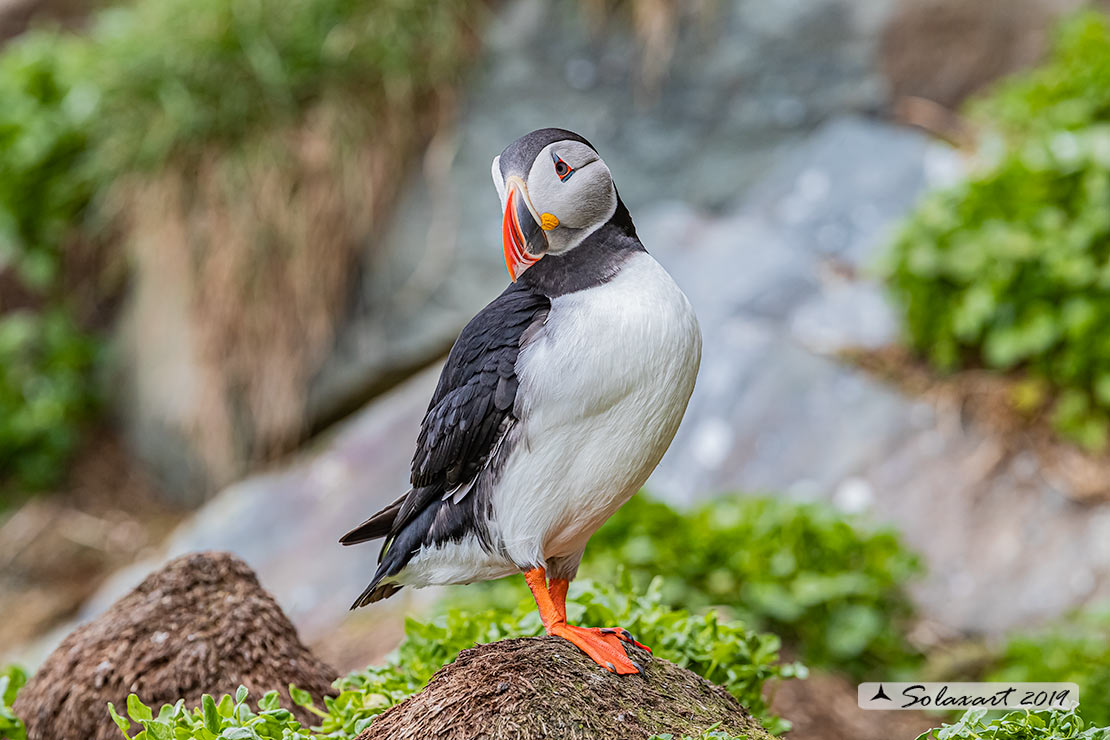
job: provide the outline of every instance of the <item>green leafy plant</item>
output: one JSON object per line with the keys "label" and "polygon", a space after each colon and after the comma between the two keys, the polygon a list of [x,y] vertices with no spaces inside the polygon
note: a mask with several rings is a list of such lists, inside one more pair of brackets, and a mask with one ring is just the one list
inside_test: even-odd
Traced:
{"label": "green leafy plant", "polygon": [[[141,740],[215,740],[219,738],[253,740],[303,740],[322,738],[354,738],[382,712],[420,689],[440,667],[474,644],[519,636],[542,634],[542,625],[530,599],[508,613],[497,609],[473,613],[454,608],[431,622],[407,621],[405,641],[387,664],[351,674],[337,681],[338,697],[325,697],[325,707],[316,707],[308,693],[291,686],[292,701],[319,717],[319,725],[305,729],[281,703],[275,691],[267,694],[251,709],[243,687],[232,697],[203,697],[200,707],[186,709],[183,700],[155,711],[132,694],[123,716],[112,706],[109,711],[124,735]],[[639,598],[583,581],[575,585],[571,619],[592,624],[622,624],[653,645],[657,656],[673,661],[725,687],[773,732],[788,729],[787,723],[769,714],[762,695],[763,684],[769,679],[805,676],[804,666],[778,663],[778,638],[753,632],[738,623],[721,621],[714,612],[697,615],[663,606],[658,581]]]}
{"label": "green leafy plant", "polygon": [[981,124],[1012,139],[1025,138],[1032,134],[1051,134],[1063,130],[1080,130],[1095,122],[1110,121],[1110,26],[1104,13],[1088,10],[1066,17],[1056,30],[1053,52],[1047,60],[1032,70],[1004,80],[984,98],[971,102],[970,113]]}
{"label": "green leafy plant", "polygon": [[[1107,449],[1110,428],[1110,341],[1101,330],[1110,317],[1110,216],[1104,204],[1110,195],[1110,21],[1098,14],[1083,14],[1064,25],[1053,58],[1041,68],[1006,84],[973,108],[985,127],[1002,131],[1000,153],[962,185],[928,195],[898,234],[882,269],[901,308],[907,340],[936,366],[944,371],[973,366],[1024,373],[1047,384],[1044,408],[1061,434],[1094,451]],[[1043,410],[1035,403],[1028,413]]]}
{"label": "green leafy plant", "polygon": [[269,692],[260,699],[255,710],[247,704],[248,693],[246,687],[240,686],[234,698],[225,694],[218,702],[210,695],[203,695],[200,707],[189,710],[184,707],[184,700],[178,700],[174,705],[163,705],[157,713],[132,693],[128,698],[125,714],[120,714],[110,702],[108,711],[124,737],[134,740],[306,740],[314,736],[297,721],[289,710],[280,706],[280,697],[276,691]]}
{"label": "green leafy plant", "polygon": [[1110,736],[1110,729],[1089,726],[1076,712],[1048,711],[1036,712],[1016,711],[991,719],[987,710],[975,709],[964,713],[957,722],[928,731],[918,736],[917,740],[1107,740]]}
{"label": "green leafy plant", "polygon": [[467,39],[459,31],[480,17],[481,6],[474,2],[390,0],[368,3],[351,0],[194,0],[141,0],[99,13],[89,35],[94,45],[90,70],[101,90],[101,118],[95,130],[95,156],[110,172],[162,165],[172,156],[198,153],[209,145],[240,142],[265,130],[297,122],[314,104],[327,97],[354,100],[352,107],[387,114],[388,105],[405,101],[410,94],[456,79]]}
{"label": "green leafy plant", "polygon": [[1030,681],[1045,682],[1075,682],[1080,688],[1081,711],[1084,718],[1100,726],[1110,726],[1110,609],[1102,608],[1080,612],[1045,629],[1010,637],[997,662],[988,675],[986,680],[1014,682]]}
{"label": "green leafy plant", "polygon": [[[847,670],[859,674],[879,665],[887,672],[915,663],[917,656],[904,640],[903,625],[913,612],[902,586],[921,571],[918,558],[906,550],[892,531],[872,531],[827,505],[792,502],[781,498],[736,496],[717,499],[682,513],[641,493],[610,519],[588,544],[582,570],[588,577],[611,581],[622,568],[628,571],[634,587],[642,590],[657,577],[661,577],[659,592],[663,604],[695,610],[717,605],[756,629],[773,631],[788,641],[808,664]],[[480,598],[511,604],[521,595],[520,578],[492,583]],[[458,595],[463,600],[473,598],[473,586]]]}
{"label": "green leafy plant", "polygon": [[31,32],[6,45],[0,55],[0,271],[9,267],[27,290],[40,295],[57,294],[63,239],[76,228],[92,195],[93,184],[82,164],[97,98],[96,90],[80,82],[86,44],[74,37],[45,32]]}
{"label": "green leafy plant", "polygon": [[22,721],[13,713],[12,706],[19,691],[25,685],[27,678],[26,673],[20,668],[16,666],[6,666],[0,670],[0,738],[7,740],[26,740],[26,731]]}
{"label": "green leafy plant", "polygon": [[5,488],[40,487],[54,483],[64,462],[76,444],[81,423],[87,418],[95,403],[88,378],[95,359],[96,346],[59,311],[46,314],[18,313],[0,317],[0,467],[10,478],[0,480],[0,503]]}
{"label": "green leafy plant", "polygon": [[[748,735],[734,736],[727,732],[718,730],[717,725],[713,725],[696,738],[684,735],[680,740],[748,740]],[[655,734],[648,740],[678,740],[671,733]]]}

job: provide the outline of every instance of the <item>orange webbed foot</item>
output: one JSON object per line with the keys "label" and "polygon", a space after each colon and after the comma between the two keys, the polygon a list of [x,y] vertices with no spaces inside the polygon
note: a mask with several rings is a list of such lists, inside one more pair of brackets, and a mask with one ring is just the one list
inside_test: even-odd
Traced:
{"label": "orange webbed foot", "polygon": [[643,667],[628,656],[624,646],[627,643],[643,646],[633,640],[626,630],[614,628],[585,628],[559,623],[551,626],[549,633],[563,638],[577,646],[599,665],[618,675],[629,675],[643,672]]}
{"label": "orange webbed foot", "polygon": [[534,596],[547,634],[562,637],[578,647],[599,665],[616,674],[623,675],[642,673],[644,668],[631,659],[626,652],[626,645],[635,645],[649,652],[650,648],[636,641],[625,628],[587,628],[568,625],[566,621],[566,599],[569,583],[567,579],[553,578],[549,588],[544,568],[538,567],[525,572],[525,578]]}

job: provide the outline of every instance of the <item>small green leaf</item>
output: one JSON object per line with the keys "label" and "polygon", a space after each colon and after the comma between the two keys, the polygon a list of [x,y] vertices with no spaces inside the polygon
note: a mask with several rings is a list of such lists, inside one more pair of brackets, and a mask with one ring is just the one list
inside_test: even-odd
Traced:
{"label": "small green leaf", "polygon": [[313,706],[313,699],[310,693],[295,686],[290,683],[289,688],[290,697],[295,705],[305,707]]}
{"label": "small green leaf", "polygon": [[130,738],[129,732],[131,725],[130,721],[126,718],[120,715],[119,715],[112,702],[108,702],[108,709],[111,717],[125,737]]}
{"label": "small green leaf", "polygon": [[214,734],[218,734],[222,727],[221,719],[215,702],[212,696],[208,694],[203,694],[201,703],[205,729]]}
{"label": "small green leaf", "polygon": [[141,702],[137,695],[133,694],[129,694],[127,701],[128,714],[133,721],[145,721],[153,719],[153,713],[150,707]]}

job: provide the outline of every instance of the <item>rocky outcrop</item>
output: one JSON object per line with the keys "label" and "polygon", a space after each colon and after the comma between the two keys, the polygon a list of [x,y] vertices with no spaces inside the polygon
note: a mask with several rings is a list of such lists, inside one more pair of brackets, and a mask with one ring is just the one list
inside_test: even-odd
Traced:
{"label": "rocky outcrop", "polygon": [[[337,673],[310,654],[299,639],[295,629],[244,562],[226,553],[197,553],[174,560],[155,573],[96,620],[73,631],[47,659],[19,695],[14,710],[26,722],[29,740],[56,740],[60,738],[115,739],[120,734],[107,712],[108,701],[121,709],[132,692],[154,707],[183,698],[189,706],[199,704],[202,694],[232,693],[243,684],[256,696],[278,689],[289,707],[289,683],[310,692],[319,705]],[[310,724],[313,718],[296,708],[302,721]]]}

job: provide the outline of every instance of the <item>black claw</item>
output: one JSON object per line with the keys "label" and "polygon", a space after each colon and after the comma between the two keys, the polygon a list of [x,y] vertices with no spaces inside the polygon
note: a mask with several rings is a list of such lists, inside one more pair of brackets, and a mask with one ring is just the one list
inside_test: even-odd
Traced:
{"label": "black claw", "polygon": [[636,641],[630,632],[626,629],[621,628],[620,632],[622,637],[625,641],[632,642],[636,642]]}
{"label": "black claw", "polygon": [[610,662],[607,662],[606,665],[607,669],[611,672],[612,672],[616,673],[614,664]]}
{"label": "black claw", "polygon": [[643,674],[645,671],[644,667],[635,661],[631,661],[633,666],[637,669],[638,673],[639,673]]}
{"label": "black claw", "polygon": [[618,630],[615,628],[601,628],[600,631],[601,634],[617,634]]}

